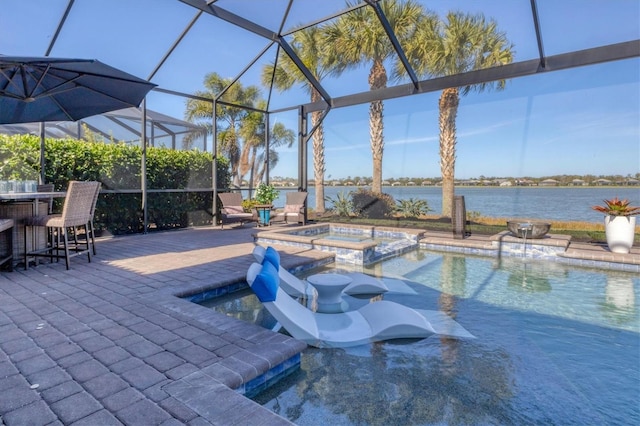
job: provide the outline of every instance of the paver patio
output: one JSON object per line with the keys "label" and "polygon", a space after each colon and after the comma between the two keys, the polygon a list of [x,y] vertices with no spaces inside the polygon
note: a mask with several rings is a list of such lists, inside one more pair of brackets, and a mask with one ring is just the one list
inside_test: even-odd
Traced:
{"label": "paver patio", "polygon": [[[14,425],[81,424],[91,425],[128,424],[290,424],[284,420],[233,390],[242,384],[307,347],[298,341],[234,319],[178,298],[173,295],[242,281],[252,258],[254,227],[232,229],[202,228],[105,239],[98,241],[98,254],[89,264],[84,256],[72,259],[72,268],[67,272],[63,263],[44,264],[26,271],[19,267],[12,273],[0,273],[0,424]],[[321,253],[283,247],[283,263],[290,265],[328,256]]]}
{"label": "paver patio", "polygon": [[[307,346],[291,338],[226,316],[176,297],[242,281],[252,260],[253,235],[259,228],[202,228],[102,239],[97,243],[98,254],[89,264],[84,256],[72,259],[72,269],[67,271],[63,263],[45,264],[25,271],[21,268],[0,274],[0,424],[13,425],[100,425],[123,424],[167,425],[176,424],[205,425],[274,425],[291,423],[232,390],[302,351]],[[640,266],[640,249],[635,246],[631,255],[615,255],[598,246],[572,244],[566,252],[570,257],[625,262]],[[288,267],[328,258],[327,253],[280,245],[283,265]],[[476,237],[455,241],[443,234],[433,234],[427,238],[448,240],[452,244],[480,246],[488,243],[489,237]]]}

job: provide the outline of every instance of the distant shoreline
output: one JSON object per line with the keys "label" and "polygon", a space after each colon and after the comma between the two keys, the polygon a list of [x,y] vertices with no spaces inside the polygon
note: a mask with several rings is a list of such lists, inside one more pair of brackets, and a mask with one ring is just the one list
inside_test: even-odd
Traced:
{"label": "distant shoreline", "polygon": [[[491,185],[460,185],[456,184],[454,188],[473,188],[502,189],[525,188],[542,189],[540,188],[551,189],[565,188],[578,189],[611,188],[637,188],[640,192],[640,184],[628,185],[513,185],[509,186]],[[443,188],[439,185],[383,185],[382,188]],[[325,183],[324,187],[338,188],[342,187],[347,188],[370,188],[369,185],[362,186],[354,185],[326,185]],[[297,190],[297,188],[290,186],[276,186],[276,189],[281,190]],[[309,184],[309,188],[315,188],[315,184]],[[242,187],[241,190],[248,190],[248,187]]]}

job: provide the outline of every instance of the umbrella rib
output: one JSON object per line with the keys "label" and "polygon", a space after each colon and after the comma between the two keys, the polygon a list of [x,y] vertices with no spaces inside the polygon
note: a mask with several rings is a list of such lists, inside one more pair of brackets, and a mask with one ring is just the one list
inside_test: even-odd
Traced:
{"label": "umbrella rib", "polygon": [[83,86],[86,89],[95,93],[101,94],[101,95],[113,100],[129,104],[127,102],[115,96],[100,90]]}
{"label": "umbrella rib", "polygon": [[7,89],[10,84],[16,84],[12,82],[12,81],[16,73],[15,67],[14,69],[13,67],[13,72],[11,76],[9,76],[9,75],[4,68],[0,68],[0,74],[6,79],[6,83],[2,89],[0,90],[3,94],[10,95],[12,94],[6,92]]}
{"label": "umbrella rib", "polygon": [[[27,98],[37,99],[62,93],[81,86],[74,82],[83,75],[75,72],[75,77],[68,79],[60,77],[53,73],[50,73],[50,65],[47,66],[42,73],[39,78],[36,78],[33,71],[25,70],[21,67],[23,69],[23,73],[27,73],[32,78],[37,81],[30,93],[27,91],[27,87],[25,85],[25,94]],[[60,83],[52,87],[48,88],[42,85],[42,83],[47,74],[52,78],[59,79]],[[32,96],[40,85],[44,88],[43,92],[35,96]],[[74,84],[74,86],[61,90],[56,90],[60,87],[67,85],[68,84]],[[32,67],[32,70],[36,69],[40,70],[41,68]]]}
{"label": "umbrella rib", "polygon": [[[76,83],[76,80],[88,76],[99,78],[105,78],[105,76],[97,73],[85,72],[83,73],[79,73],[73,78],[65,80],[57,86],[49,88],[44,92],[33,98],[41,98],[47,96],[51,96],[66,92],[74,89],[80,87],[102,95],[114,100],[124,102],[120,99],[103,91],[80,84]],[[115,77],[109,77],[109,79],[114,80],[136,84],[145,84],[140,82],[125,78]],[[72,84],[75,86],[60,90],[56,89],[67,84]],[[43,75],[48,72],[50,65],[48,65]],[[59,77],[54,74],[49,73],[50,76]],[[40,84],[41,78],[36,87]],[[33,77],[32,73],[29,74]],[[35,87],[32,92],[35,91]]]}
{"label": "umbrella rib", "polygon": [[28,84],[26,78],[26,72],[25,68],[22,64],[20,67],[20,76],[22,83],[22,89],[25,99],[29,97],[28,94]]}
{"label": "umbrella rib", "polygon": [[[36,89],[42,84],[43,80],[49,71],[50,69],[50,64],[48,64],[45,69],[40,76],[40,77],[30,93],[29,93],[28,97],[31,98]],[[25,94],[26,92],[26,86],[25,88]]]}
{"label": "umbrella rib", "polygon": [[15,86],[19,91],[22,87],[14,81],[15,77],[19,70],[16,68],[12,68],[13,73],[10,75],[6,73],[4,69],[0,69],[0,71],[7,80],[7,84],[3,87],[2,92],[3,96],[5,96],[16,99],[24,99],[20,95],[12,94],[14,93],[7,92],[9,85]]}
{"label": "umbrella rib", "polygon": [[51,100],[55,103],[63,114],[68,117],[70,121],[76,121],[72,116],[57,100],[54,96],[51,96]]}

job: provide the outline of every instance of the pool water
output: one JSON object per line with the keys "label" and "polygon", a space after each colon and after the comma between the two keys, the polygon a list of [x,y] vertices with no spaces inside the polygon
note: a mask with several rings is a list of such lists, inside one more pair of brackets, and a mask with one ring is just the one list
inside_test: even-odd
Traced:
{"label": "pool water", "polygon": [[367,242],[365,241],[373,242],[374,240],[373,238],[366,236],[359,236],[347,234],[339,233],[333,233],[322,233],[317,235],[317,239],[325,239],[341,241],[350,242]]}
{"label": "pool water", "polygon": [[[426,339],[393,341],[340,349],[308,349],[304,352],[300,370],[253,399],[298,425],[332,424],[336,425],[535,424],[640,424],[640,311],[637,304],[640,290],[640,278],[632,273],[575,268],[564,264],[509,258],[503,260],[420,250],[375,264],[363,270],[374,275],[404,279],[415,293],[386,294],[384,298],[418,308],[444,310],[477,338],[470,340],[458,340],[432,336]],[[276,325],[252,294],[229,299],[215,308],[271,328]]]}

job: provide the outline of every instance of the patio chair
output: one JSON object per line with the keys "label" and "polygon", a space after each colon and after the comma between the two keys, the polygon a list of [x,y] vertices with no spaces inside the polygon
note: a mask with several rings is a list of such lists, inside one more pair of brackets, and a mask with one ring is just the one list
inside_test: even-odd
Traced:
{"label": "patio chair", "polygon": [[0,219],[0,235],[5,235],[4,248],[5,246],[6,254],[4,255],[0,255],[0,267],[8,263],[8,270],[13,272],[13,237],[14,227],[15,223],[13,219]]}
{"label": "patio chair", "polygon": [[253,213],[245,213],[242,204],[242,195],[239,193],[218,193],[218,196],[222,204],[221,215],[221,229],[223,229],[225,224],[238,223],[242,224],[250,222],[258,222],[257,216]]}
{"label": "patio chair", "polygon": [[279,221],[298,223],[305,225],[305,204],[307,197],[307,192],[301,191],[295,192],[291,191],[286,193],[286,200],[284,208],[282,212],[277,212],[271,221]]}
{"label": "patio chair", "polygon": [[[88,230],[92,207],[95,199],[95,193],[101,182],[90,182],[70,181],[65,198],[62,214],[51,214],[31,217],[24,219],[24,237],[27,241],[28,228],[39,227],[46,227],[49,238],[47,247],[31,251],[26,251],[26,244],[24,253],[25,269],[28,269],[28,257],[49,257],[51,260],[65,258],[66,270],[70,270],[70,257],[86,253],[89,263],[91,259],[91,250]],[[86,241],[82,242],[78,240],[78,231],[79,227],[84,227]],[[73,232],[73,242],[69,241],[69,232],[72,228]]]}
{"label": "patio chair", "polygon": [[247,271],[247,283],[268,311],[286,330],[291,336],[308,344],[319,348],[332,347],[349,347],[384,340],[404,338],[424,338],[437,334],[453,337],[470,338],[474,337],[458,323],[442,312],[413,309],[391,301],[381,301],[370,303],[354,311],[335,313],[316,313],[304,307],[280,288],[277,269],[269,261],[263,264],[253,263]]}

